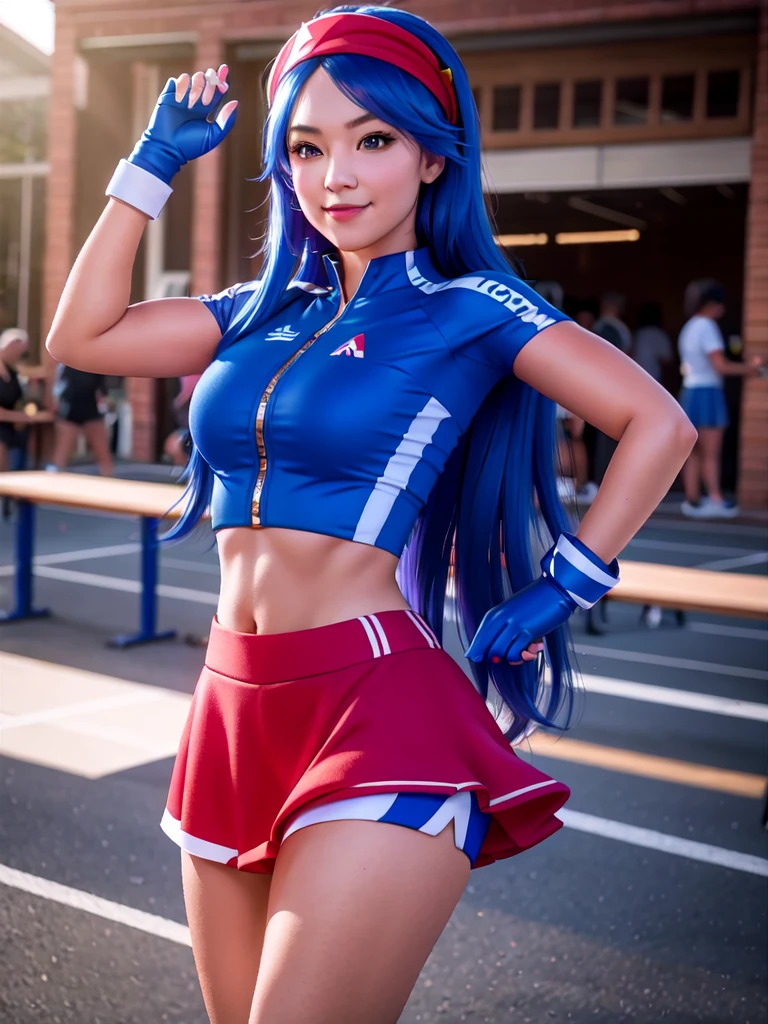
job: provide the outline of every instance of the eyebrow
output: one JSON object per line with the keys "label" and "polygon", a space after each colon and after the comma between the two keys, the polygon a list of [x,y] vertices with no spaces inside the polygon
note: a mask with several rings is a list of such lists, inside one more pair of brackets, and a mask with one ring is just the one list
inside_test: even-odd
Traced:
{"label": "eyebrow", "polygon": [[[344,126],[345,129],[350,130],[361,125],[378,119],[373,113],[366,113],[348,122]],[[295,124],[289,127],[289,132],[299,132],[318,135],[322,133],[319,128],[301,124]]]}

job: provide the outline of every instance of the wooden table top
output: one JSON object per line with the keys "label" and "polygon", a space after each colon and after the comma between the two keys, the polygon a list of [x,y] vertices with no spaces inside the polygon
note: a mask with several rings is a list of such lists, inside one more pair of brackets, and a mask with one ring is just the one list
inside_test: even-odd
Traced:
{"label": "wooden table top", "polygon": [[[768,579],[764,576],[676,567],[652,563],[641,563],[621,559],[621,582],[611,593],[611,598],[634,603],[653,604],[663,607],[759,618],[768,617]],[[83,508],[136,516],[178,518],[183,508],[171,509],[183,494],[183,486],[171,483],[150,483],[72,473],[51,473],[43,471],[0,472],[0,494],[37,503]]]}
{"label": "wooden table top", "polygon": [[178,518],[183,510],[183,506],[170,510],[182,495],[184,487],[173,483],[153,483],[64,472],[28,471],[0,472],[0,495],[27,500],[35,503],[94,509],[114,513],[155,518]]}
{"label": "wooden table top", "polygon": [[723,572],[620,560],[621,581],[610,594],[611,598],[635,603],[652,604],[668,608],[761,618],[768,617],[768,577],[741,573]]}

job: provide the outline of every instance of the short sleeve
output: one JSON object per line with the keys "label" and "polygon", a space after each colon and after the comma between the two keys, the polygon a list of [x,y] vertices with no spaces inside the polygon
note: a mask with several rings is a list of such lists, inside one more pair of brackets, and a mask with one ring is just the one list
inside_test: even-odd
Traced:
{"label": "short sleeve", "polygon": [[485,271],[466,275],[441,286],[439,297],[435,295],[429,310],[455,354],[481,361],[502,373],[511,373],[516,357],[524,346],[548,327],[571,319],[540,296],[532,287],[512,274]]}
{"label": "short sleeve", "polygon": [[219,326],[222,336],[224,335],[237,314],[252,296],[257,286],[256,280],[245,283],[239,283],[215,295],[203,295],[195,297],[206,306],[215,318]]}
{"label": "short sleeve", "polygon": [[703,318],[699,326],[700,336],[700,342],[702,351],[708,355],[714,351],[724,350],[725,346],[721,333],[717,325],[713,321],[708,318]]}

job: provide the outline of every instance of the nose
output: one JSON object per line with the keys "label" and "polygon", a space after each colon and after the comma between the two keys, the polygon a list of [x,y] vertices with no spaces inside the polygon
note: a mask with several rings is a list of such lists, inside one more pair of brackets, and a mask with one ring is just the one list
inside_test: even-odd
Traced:
{"label": "nose", "polygon": [[324,182],[325,189],[335,194],[340,193],[344,188],[357,188],[357,179],[352,169],[350,161],[338,156],[330,156]]}

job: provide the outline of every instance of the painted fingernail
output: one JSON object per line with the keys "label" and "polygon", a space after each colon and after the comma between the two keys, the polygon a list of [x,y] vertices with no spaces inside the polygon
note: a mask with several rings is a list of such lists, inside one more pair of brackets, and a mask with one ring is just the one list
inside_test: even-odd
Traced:
{"label": "painted fingernail", "polygon": [[493,664],[497,664],[499,663],[501,659],[497,656],[492,656],[491,660]]}

